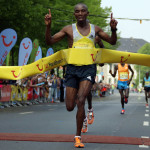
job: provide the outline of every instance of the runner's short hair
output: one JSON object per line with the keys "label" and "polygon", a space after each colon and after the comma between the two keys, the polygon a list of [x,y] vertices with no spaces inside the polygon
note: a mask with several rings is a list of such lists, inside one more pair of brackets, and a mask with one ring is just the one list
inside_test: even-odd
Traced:
{"label": "runner's short hair", "polygon": [[75,5],[74,10],[75,10],[77,6],[81,5],[86,8],[87,12],[88,10],[88,8],[86,4],[82,3],[79,3]]}

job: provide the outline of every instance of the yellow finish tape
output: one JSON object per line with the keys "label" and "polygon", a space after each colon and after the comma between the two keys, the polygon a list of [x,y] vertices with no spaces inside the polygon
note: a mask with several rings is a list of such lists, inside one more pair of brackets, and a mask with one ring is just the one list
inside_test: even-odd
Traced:
{"label": "yellow finish tape", "polygon": [[35,75],[36,74],[43,73],[54,68],[68,64],[78,65],[79,66],[92,64],[105,63],[121,63],[136,64],[150,67],[150,55],[136,53],[126,52],[119,51],[106,49],[98,48],[91,49],[75,48],[68,48],[70,49],[61,50],[57,52],[50,56],[41,59],[35,62],[28,65],[20,66],[0,66],[0,79],[5,79],[16,80]]}

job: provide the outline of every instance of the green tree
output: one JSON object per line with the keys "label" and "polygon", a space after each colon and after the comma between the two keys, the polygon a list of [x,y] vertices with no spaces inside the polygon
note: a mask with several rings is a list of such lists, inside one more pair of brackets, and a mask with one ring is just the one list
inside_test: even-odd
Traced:
{"label": "green tree", "polygon": [[[138,73],[137,79],[136,80],[136,84],[139,85],[139,71],[140,73],[140,80],[142,83],[142,81],[144,77],[146,72],[150,71],[150,67],[144,66],[142,66],[136,65],[135,68]],[[145,54],[149,54],[150,56],[150,43],[147,43],[143,45],[138,51],[138,53]]]}
{"label": "green tree", "polygon": [[[75,18],[73,14],[74,10],[74,7],[76,4],[81,2],[86,4],[88,6],[89,14],[88,18],[92,24],[98,25],[99,26],[106,32],[110,35],[111,33],[109,23],[110,19],[106,19],[110,17],[111,10],[112,8],[110,7],[109,9],[108,7],[104,8],[101,7],[101,0],[74,0],[76,1],[68,0],[63,1],[57,0],[55,1],[58,3],[50,3],[50,7],[52,12],[52,33],[56,33],[57,32],[63,27],[66,25],[76,22]],[[64,41],[60,42],[58,43],[60,44],[56,44],[53,46],[56,51],[61,49],[63,48],[67,48],[67,43]],[[115,49],[117,48],[119,43],[118,43],[114,46],[111,45],[106,42],[103,41],[105,46],[105,48],[111,49]]]}
{"label": "green tree", "polygon": [[[23,38],[28,37],[33,41],[34,39],[38,39],[39,40],[39,44],[42,48],[43,56],[44,58],[46,55],[46,51],[50,47],[46,45],[45,40],[45,30],[44,17],[47,12],[48,14],[48,9],[51,8],[52,16],[52,35],[56,33],[62,29],[66,25],[74,23],[75,21],[74,14],[73,16],[74,8],[75,4],[82,2],[86,4],[88,6],[90,14],[88,18],[89,18],[90,22],[99,26],[106,32],[110,34],[110,30],[109,23],[106,19],[110,16],[111,8],[104,8],[104,10],[101,6],[101,0],[73,0],[75,1],[69,0],[30,0],[27,1],[23,0],[1,0],[0,3],[1,7],[0,12],[1,19],[0,17],[0,32],[6,28],[10,28],[14,29],[17,33],[18,38],[15,46],[11,51],[11,58],[10,62],[12,62],[11,66],[12,65],[17,65],[18,63],[18,56],[20,43]],[[55,52],[59,50],[68,48],[68,47],[67,43],[65,39],[60,42],[51,46],[53,48]],[[112,50],[112,46],[106,43],[104,43],[106,48],[111,48]]]}
{"label": "green tree", "polygon": [[6,1],[1,1],[0,6],[1,4],[0,17],[1,15],[0,22],[0,31],[1,31],[7,28],[11,28],[15,30],[17,33],[18,38],[15,46],[12,50],[11,53],[13,57],[14,63],[11,65],[17,65],[18,63],[18,55],[20,43],[23,38],[28,37],[32,40],[36,38],[39,39],[41,47],[45,46],[44,35],[45,28],[44,23],[44,15],[46,11],[45,5],[46,6],[49,2],[49,0],[30,0],[26,1],[20,0],[4,0]]}

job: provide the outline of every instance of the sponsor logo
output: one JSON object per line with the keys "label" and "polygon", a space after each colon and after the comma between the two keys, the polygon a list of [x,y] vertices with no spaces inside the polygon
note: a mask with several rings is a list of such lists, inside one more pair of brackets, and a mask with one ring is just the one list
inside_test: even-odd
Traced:
{"label": "sponsor logo", "polygon": [[16,78],[17,78],[21,75],[22,67],[18,75],[15,74],[16,71],[13,70],[11,71],[15,79]]}
{"label": "sponsor logo", "polygon": [[36,65],[39,71],[43,71],[43,64],[41,69],[39,64]]}
{"label": "sponsor logo", "polygon": [[[7,37],[3,35],[1,36],[3,40],[3,44],[7,47],[8,47],[12,44],[12,40],[11,42],[7,44],[4,39]],[[13,36],[13,40],[14,39],[17,37]]]}
{"label": "sponsor logo", "polygon": [[98,51],[97,52],[97,53],[94,59],[94,54],[91,54],[93,62],[95,62],[97,57]]}
{"label": "sponsor logo", "polygon": [[88,76],[87,79],[91,80],[91,76]]}
{"label": "sponsor logo", "polygon": [[121,58],[120,63],[125,63],[127,61],[130,56],[130,55],[129,53],[128,58],[125,59],[124,56],[121,56]]}

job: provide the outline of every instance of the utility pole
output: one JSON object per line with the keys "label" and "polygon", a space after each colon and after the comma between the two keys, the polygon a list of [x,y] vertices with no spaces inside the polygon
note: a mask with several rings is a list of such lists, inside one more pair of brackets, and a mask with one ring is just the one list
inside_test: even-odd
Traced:
{"label": "utility pole", "polygon": [[140,85],[140,70],[141,66],[139,66],[139,87]]}

